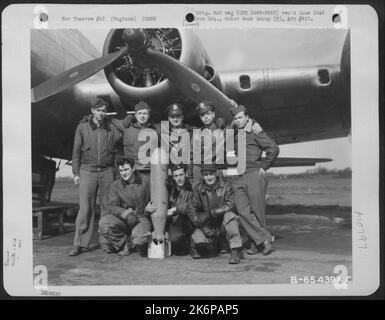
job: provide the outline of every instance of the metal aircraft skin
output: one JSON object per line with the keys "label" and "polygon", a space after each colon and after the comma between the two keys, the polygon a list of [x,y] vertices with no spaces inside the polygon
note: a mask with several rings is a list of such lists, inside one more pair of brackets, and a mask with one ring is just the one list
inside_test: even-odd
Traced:
{"label": "metal aircraft skin", "polygon": [[[85,115],[90,113],[90,106],[97,97],[108,99],[117,117],[123,117],[140,100],[148,101],[152,109],[152,116],[155,121],[166,120],[164,110],[170,103],[179,102],[186,106],[185,122],[199,124],[195,111],[195,105],[202,100],[212,100],[216,105],[216,114],[231,122],[230,106],[233,100],[248,107],[250,116],[258,121],[269,135],[279,144],[303,142],[348,136],[350,129],[350,32],[343,32],[344,42],[339,59],[331,64],[282,68],[260,68],[219,72],[209,57],[202,42],[192,30],[162,29],[112,29],[106,37],[102,55],[79,30],[31,30],[31,72],[32,144],[33,160],[33,170],[44,174],[47,170],[51,171],[49,180],[52,188],[55,174],[45,164],[44,157],[71,160],[74,133],[79,120]],[[313,159],[299,159],[292,161],[280,158],[275,166],[314,165],[317,161]]]}

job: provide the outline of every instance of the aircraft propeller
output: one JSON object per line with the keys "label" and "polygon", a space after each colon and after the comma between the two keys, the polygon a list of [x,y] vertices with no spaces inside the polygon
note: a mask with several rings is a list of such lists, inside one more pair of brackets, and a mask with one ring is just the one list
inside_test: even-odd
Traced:
{"label": "aircraft propeller", "polygon": [[[102,69],[108,66],[120,58],[129,55],[134,58],[140,55],[145,55],[147,59],[151,60],[167,77],[178,90],[196,103],[206,100],[210,100],[218,107],[216,111],[219,115],[228,119],[231,115],[229,109],[234,105],[234,101],[230,99],[219,90],[197,73],[184,65],[176,59],[154,49],[151,45],[147,38],[146,33],[143,29],[125,29],[121,37],[125,45],[117,51],[102,57],[79,65],[56,76],[32,89],[32,102],[37,102],[62,91],[79,82],[86,79]],[[145,86],[151,86],[155,83],[152,78],[151,71],[147,69],[144,73],[145,79]]]}

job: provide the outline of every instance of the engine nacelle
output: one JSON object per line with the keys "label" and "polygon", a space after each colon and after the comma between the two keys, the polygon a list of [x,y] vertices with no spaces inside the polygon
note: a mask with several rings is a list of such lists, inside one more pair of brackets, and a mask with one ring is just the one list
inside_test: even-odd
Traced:
{"label": "engine nacelle", "polygon": [[[121,98],[122,101],[128,109],[132,108],[134,104],[141,100],[148,102],[153,111],[153,117],[158,118],[166,107],[173,102],[187,100],[181,94],[164,75],[156,64],[152,61],[142,52],[137,52],[133,47],[129,53],[105,69],[105,74],[111,86]],[[214,85],[220,83],[217,77],[203,45],[197,36],[190,30],[166,29],[140,29],[144,33],[148,45],[155,49],[176,59],[201,75],[212,81]],[[106,39],[103,50],[104,55],[108,54],[117,50],[127,44],[124,40],[127,29],[114,29],[109,32]]]}

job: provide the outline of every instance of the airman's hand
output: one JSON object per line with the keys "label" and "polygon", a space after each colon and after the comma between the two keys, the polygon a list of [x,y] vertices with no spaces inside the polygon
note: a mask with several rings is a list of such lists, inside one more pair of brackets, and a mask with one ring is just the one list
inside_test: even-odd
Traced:
{"label": "airman's hand", "polygon": [[264,176],[266,174],[266,170],[264,168],[260,168],[259,173],[260,176]]}
{"label": "airman's hand", "polygon": [[124,215],[128,225],[131,226],[135,226],[139,221],[139,220],[135,213],[132,209],[129,209],[122,213],[124,214],[121,215]]}
{"label": "airman's hand", "polygon": [[168,209],[167,214],[169,216],[170,216],[174,215],[176,211],[176,207],[175,207]]}
{"label": "airman's hand", "polygon": [[147,205],[145,209],[145,210],[151,214],[155,212],[157,209],[156,203],[152,201],[150,201]]}
{"label": "airman's hand", "polygon": [[80,183],[80,176],[76,175],[74,177],[74,184],[77,185]]}
{"label": "airman's hand", "polygon": [[256,122],[252,125],[251,129],[251,133],[254,135],[256,135],[262,132],[263,130],[261,126]]}
{"label": "airman's hand", "polygon": [[89,121],[90,117],[90,115],[87,115],[83,117],[79,122],[80,123],[85,123]]}
{"label": "airman's hand", "polygon": [[209,238],[216,238],[218,235],[217,231],[214,229],[207,226],[202,226],[201,229],[205,236]]}

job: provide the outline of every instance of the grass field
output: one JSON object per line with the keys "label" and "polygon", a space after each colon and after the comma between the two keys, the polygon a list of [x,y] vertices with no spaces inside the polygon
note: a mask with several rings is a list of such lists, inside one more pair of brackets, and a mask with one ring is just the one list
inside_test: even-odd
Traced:
{"label": "grass field", "polygon": [[[311,176],[307,177],[286,179],[273,176],[269,178],[268,193],[268,205],[283,205],[320,206],[336,206],[351,207],[351,178],[336,178],[328,176]],[[78,187],[74,185],[73,180],[68,178],[57,178],[52,195],[52,201],[74,202],[78,202]]]}
{"label": "grass field", "polygon": [[269,181],[268,192],[269,196],[268,200],[268,204],[294,205],[299,205],[310,206],[314,205],[321,206],[329,205],[334,206],[342,206],[351,207],[351,178],[337,178],[326,176],[310,176],[305,178],[295,178],[287,179],[271,178]]}

